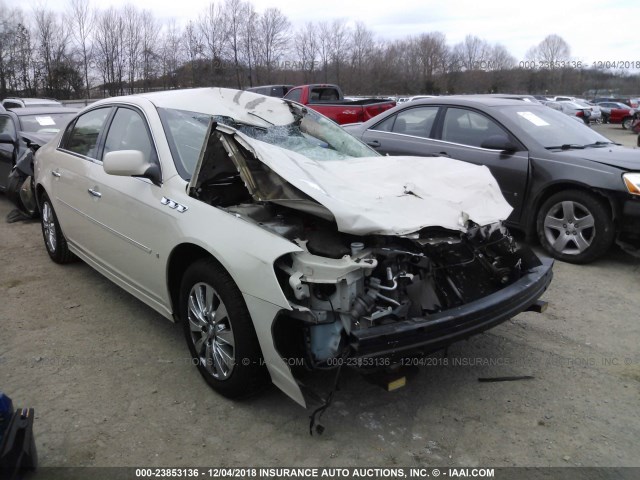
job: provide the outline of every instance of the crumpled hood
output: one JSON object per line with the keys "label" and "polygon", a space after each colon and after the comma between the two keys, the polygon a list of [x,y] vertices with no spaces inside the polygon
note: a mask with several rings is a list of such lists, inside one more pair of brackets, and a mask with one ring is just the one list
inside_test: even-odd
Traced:
{"label": "crumpled hood", "polygon": [[562,157],[570,157],[583,159],[631,171],[640,171],[640,150],[615,145],[605,147],[571,150],[556,153]]}
{"label": "crumpled hood", "polygon": [[327,208],[333,215],[341,232],[359,235],[371,234],[402,235],[413,233],[425,227],[436,226],[464,232],[467,218],[482,226],[506,219],[513,210],[504,198],[497,183],[487,167],[474,165],[444,157],[378,157],[354,158],[344,161],[318,161],[285,149],[237,133],[238,137],[253,150],[257,158],[290,183]]}

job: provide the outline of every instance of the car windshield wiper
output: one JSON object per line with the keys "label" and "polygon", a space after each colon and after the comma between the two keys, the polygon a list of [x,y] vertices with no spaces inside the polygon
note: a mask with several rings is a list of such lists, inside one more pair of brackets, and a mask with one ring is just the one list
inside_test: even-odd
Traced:
{"label": "car windshield wiper", "polygon": [[607,145],[621,145],[618,143],[607,141],[598,141],[596,142],[591,144],[587,144],[583,146],[586,148],[599,147],[603,147]]}
{"label": "car windshield wiper", "polygon": [[255,112],[248,112],[248,114],[256,117],[272,126],[275,125],[275,124],[254,113]]}
{"label": "car windshield wiper", "polygon": [[552,146],[544,147],[548,150],[556,150],[560,149],[561,150],[580,149],[584,149],[585,147],[586,146],[575,144],[564,144],[562,145],[556,146]]}

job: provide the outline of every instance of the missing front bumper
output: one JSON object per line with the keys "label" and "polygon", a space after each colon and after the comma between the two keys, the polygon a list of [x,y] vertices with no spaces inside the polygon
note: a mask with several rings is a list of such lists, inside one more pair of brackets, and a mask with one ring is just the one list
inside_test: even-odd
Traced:
{"label": "missing front bumper", "polygon": [[353,358],[396,357],[415,351],[425,354],[442,349],[451,344],[491,328],[511,318],[520,313],[531,309],[550,284],[553,276],[552,268],[554,263],[552,259],[542,258],[541,265],[532,269],[518,281],[493,294],[468,304],[422,318],[414,318],[394,323],[351,332],[350,339]]}

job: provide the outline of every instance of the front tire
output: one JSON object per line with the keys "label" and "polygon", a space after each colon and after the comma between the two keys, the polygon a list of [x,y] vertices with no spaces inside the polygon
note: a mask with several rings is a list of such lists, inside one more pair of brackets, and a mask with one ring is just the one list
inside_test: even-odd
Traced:
{"label": "front tire", "polygon": [[68,249],[68,245],[63,233],[52,205],[50,199],[46,193],[43,193],[41,200],[41,226],[46,249],[51,259],[55,262],[61,264],[69,263],[75,260],[75,255]]}
{"label": "front tire", "polygon": [[577,190],[556,193],[546,200],[539,210],[537,218],[537,230],[540,242],[547,252],[556,259],[571,263],[581,264],[590,262],[601,256],[611,247],[615,235],[615,231],[610,211],[605,203],[590,193]]}
{"label": "front tire", "polygon": [[181,284],[179,308],[185,336],[194,363],[205,380],[215,391],[229,398],[237,398],[253,394],[262,389],[267,382],[268,376],[251,318],[241,293],[228,273],[213,259],[203,259],[195,262],[186,270]]}
{"label": "front tire", "polygon": [[629,130],[631,127],[633,121],[632,117],[627,117],[623,119],[622,124],[622,128],[626,130]]}

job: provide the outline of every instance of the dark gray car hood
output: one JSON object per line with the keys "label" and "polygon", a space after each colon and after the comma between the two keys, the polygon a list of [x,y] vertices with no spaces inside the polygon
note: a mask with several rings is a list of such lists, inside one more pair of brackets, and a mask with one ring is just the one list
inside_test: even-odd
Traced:
{"label": "dark gray car hood", "polygon": [[619,168],[631,171],[640,171],[640,149],[633,149],[620,146],[615,145],[611,146],[599,147],[592,148],[569,150],[561,152],[556,152],[558,158],[570,158],[578,160],[586,160]]}

